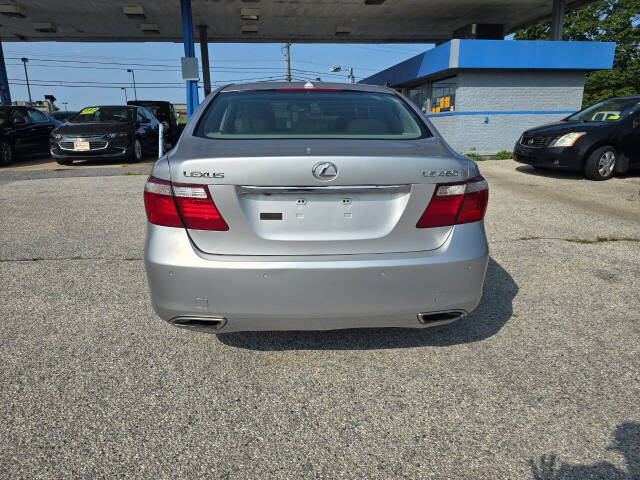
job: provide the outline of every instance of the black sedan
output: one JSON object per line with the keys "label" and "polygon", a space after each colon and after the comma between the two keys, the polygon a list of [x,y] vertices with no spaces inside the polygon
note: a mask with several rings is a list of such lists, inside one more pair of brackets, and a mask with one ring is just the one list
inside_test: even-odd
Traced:
{"label": "black sedan", "polygon": [[0,165],[10,165],[16,158],[49,154],[49,135],[58,123],[45,114],[34,108],[18,106],[0,106]]}
{"label": "black sedan", "polygon": [[550,168],[582,171],[587,179],[604,180],[611,178],[615,172],[624,174],[630,170],[640,168],[640,95],[606,100],[568,117],[559,122],[538,127],[526,131],[516,144],[514,155],[516,161],[532,165],[537,168]]}
{"label": "black sedan", "polygon": [[145,155],[158,152],[159,122],[146,108],[138,106],[96,106],[84,108],[74,117],[54,130],[51,134],[50,141],[50,155],[61,164],[68,165],[76,159],[104,159],[136,161],[142,160]]}

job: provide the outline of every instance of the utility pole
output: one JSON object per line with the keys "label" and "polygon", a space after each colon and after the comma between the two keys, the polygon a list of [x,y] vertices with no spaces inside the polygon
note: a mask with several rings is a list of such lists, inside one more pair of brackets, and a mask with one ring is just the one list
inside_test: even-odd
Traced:
{"label": "utility pole", "polygon": [[26,82],[28,93],[29,101],[29,105],[32,105],[32,99],[30,89],[29,79],[26,65],[28,61],[29,61],[27,57],[22,57],[21,60],[23,62],[25,74]]}
{"label": "utility pole", "polygon": [[351,68],[350,66],[349,71],[349,79],[351,84],[353,84],[355,83],[355,79],[352,66]]}
{"label": "utility pole", "polygon": [[121,89],[124,93],[125,99],[125,103],[127,103],[128,102],[127,93],[126,87],[121,87]]}
{"label": "utility pole", "polygon": [[132,74],[133,81],[134,97],[134,98],[137,102],[137,95],[135,79],[135,74],[133,69],[127,69],[127,73],[128,72]]}
{"label": "utility pole", "polygon": [[292,43],[289,42],[285,43],[285,51],[286,73],[286,81],[291,83],[292,79],[291,75],[290,54],[290,48],[291,44]]}
{"label": "utility pole", "polygon": [[65,111],[69,112],[68,111],[68,107],[67,109],[68,103],[67,101],[64,102],[62,102],[65,108]]}

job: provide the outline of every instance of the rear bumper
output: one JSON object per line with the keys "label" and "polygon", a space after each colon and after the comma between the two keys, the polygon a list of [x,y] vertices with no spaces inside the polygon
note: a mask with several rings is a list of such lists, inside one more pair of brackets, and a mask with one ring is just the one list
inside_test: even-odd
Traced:
{"label": "rear bumper", "polygon": [[517,143],[514,150],[514,159],[518,162],[540,167],[578,171],[582,170],[582,157],[576,148],[530,148]]}
{"label": "rear bumper", "polygon": [[154,310],[162,319],[170,321],[179,317],[224,318],[220,332],[251,330],[321,330],[363,327],[426,327],[417,319],[420,313],[459,311],[469,313],[480,301],[488,259],[488,251],[483,222],[456,226],[443,247],[431,251],[396,254],[316,256],[312,257],[244,257],[207,255],[195,249],[184,229],[148,225],[145,262]]}

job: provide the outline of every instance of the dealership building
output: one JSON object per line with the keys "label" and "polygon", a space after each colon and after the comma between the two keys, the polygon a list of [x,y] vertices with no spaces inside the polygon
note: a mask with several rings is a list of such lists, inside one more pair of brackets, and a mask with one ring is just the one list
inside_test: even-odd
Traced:
{"label": "dealership building", "polygon": [[502,150],[511,150],[524,130],[539,125],[559,120],[579,110],[582,104],[585,74],[590,71],[612,68],[616,43],[587,42],[454,39],[364,79],[359,83],[391,86],[408,96],[429,118],[452,147],[462,153],[474,152],[483,155],[492,154]]}

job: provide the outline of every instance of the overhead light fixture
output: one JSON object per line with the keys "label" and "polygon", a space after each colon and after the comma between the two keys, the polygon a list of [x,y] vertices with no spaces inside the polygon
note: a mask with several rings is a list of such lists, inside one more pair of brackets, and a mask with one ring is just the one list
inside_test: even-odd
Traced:
{"label": "overhead light fixture", "polygon": [[159,34],[160,32],[158,24],[152,23],[145,23],[140,25],[141,29],[144,33]]}
{"label": "overhead light fixture", "polygon": [[142,6],[123,6],[122,9],[124,15],[130,18],[139,19],[145,19],[146,17],[144,10]]}
{"label": "overhead light fixture", "polygon": [[48,22],[41,22],[39,23],[35,23],[33,24],[33,28],[37,31],[43,33],[55,33],[57,32],[57,28],[55,24]]}
{"label": "overhead light fixture", "polygon": [[243,3],[258,3],[261,1],[259,0],[242,0]]}
{"label": "overhead light fixture", "polygon": [[259,20],[259,14],[260,10],[257,8],[241,8],[241,19],[244,20]]}
{"label": "overhead light fixture", "polygon": [[384,3],[386,1],[384,0],[364,0],[364,4],[367,5],[379,5]]}
{"label": "overhead light fixture", "polygon": [[0,14],[10,17],[19,18],[25,18],[26,16],[22,7],[18,5],[6,4],[2,4],[0,7]]}
{"label": "overhead light fixture", "polygon": [[338,36],[350,35],[351,31],[351,27],[343,26],[337,26],[336,28],[335,35]]}
{"label": "overhead light fixture", "polygon": [[258,33],[258,25],[242,25],[241,30],[243,35],[244,34],[250,35],[254,35]]}

